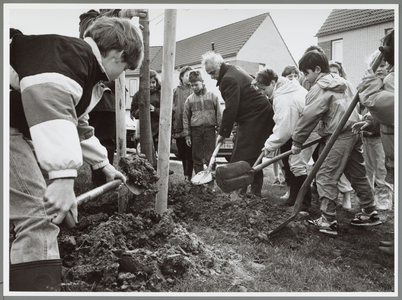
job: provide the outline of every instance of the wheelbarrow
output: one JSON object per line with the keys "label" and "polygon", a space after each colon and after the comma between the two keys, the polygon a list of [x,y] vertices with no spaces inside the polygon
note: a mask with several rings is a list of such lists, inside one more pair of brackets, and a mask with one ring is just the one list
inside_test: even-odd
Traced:
{"label": "wheelbarrow", "polygon": [[[266,167],[273,163],[289,156],[293,153],[290,151],[285,152],[252,167],[248,163],[244,161],[240,161],[220,166],[216,168],[215,176],[217,184],[223,192],[228,193],[241,188],[250,185],[254,180],[254,175],[261,170]],[[308,143],[303,145],[301,149],[307,148],[315,144],[319,143],[322,139],[321,138]]]}
{"label": "wheelbarrow", "polygon": [[[123,184],[125,185],[130,192],[136,195],[140,195],[144,192],[145,188],[132,183],[131,182],[123,183],[123,180],[117,179],[106,183],[96,188],[78,196],[77,197],[77,205],[79,205],[86,201],[93,199],[110,191],[116,189]],[[71,212],[72,211],[68,211],[62,223],[64,225],[69,228],[73,228],[76,224],[73,216]]]}

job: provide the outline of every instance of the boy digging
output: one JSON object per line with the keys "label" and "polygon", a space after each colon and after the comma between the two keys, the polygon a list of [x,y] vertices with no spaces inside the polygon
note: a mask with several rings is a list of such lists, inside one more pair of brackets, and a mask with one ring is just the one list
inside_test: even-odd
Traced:
{"label": "boy digging", "polygon": [[[11,36],[10,50],[10,220],[15,232],[15,239],[10,246],[10,290],[29,291],[60,290],[61,263],[57,241],[59,230],[58,224],[62,222],[67,212],[71,211],[77,222],[77,203],[73,187],[77,172],[84,160],[96,170],[101,169],[108,181],[115,179],[126,181],[124,175],[116,170],[108,159],[106,150],[93,134],[93,128],[88,125],[88,113],[101,99],[104,89],[100,81],[113,81],[126,69],[136,69],[143,59],[142,33],[128,20],[104,17],[98,19],[85,31],[84,40],[60,35],[30,35],[16,34]],[[47,186],[41,170],[47,173],[51,182]]]}
{"label": "boy digging", "polygon": [[[359,115],[355,107],[343,129],[316,175],[317,188],[321,205],[321,217],[316,220],[309,220],[310,223],[318,227],[320,232],[336,235],[338,234],[338,226],[336,218],[336,201],[338,193],[337,183],[343,172],[351,183],[359,198],[360,202],[361,212],[357,213],[351,224],[357,226],[370,226],[382,224],[375,209],[374,198],[366,176],[364,162],[362,154],[362,143],[359,135],[353,133],[351,129],[353,124],[359,121]],[[353,97],[352,88],[348,82],[339,76],[330,72],[328,60],[324,53],[316,50],[306,51],[299,63],[299,67],[312,87],[306,97],[306,105],[294,131],[292,137],[293,141],[292,150],[294,154],[300,153],[302,145],[307,139],[320,120],[323,120],[319,133],[328,139],[335,130],[338,124],[351,102]]]}

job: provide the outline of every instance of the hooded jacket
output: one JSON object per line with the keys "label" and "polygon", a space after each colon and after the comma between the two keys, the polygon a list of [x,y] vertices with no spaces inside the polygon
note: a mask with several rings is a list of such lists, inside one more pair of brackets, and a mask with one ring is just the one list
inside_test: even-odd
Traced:
{"label": "hooded jacket", "polygon": [[[348,108],[356,93],[356,89],[347,81],[336,74],[323,73],[319,75],[306,96],[306,104],[292,136],[293,141],[297,143],[302,144],[306,141],[310,134],[320,121],[322,120],[320,127],[318,131],[321,136],[326,136],[330,135],[334,132],[343,116]],[[355,108],[344,126],[343,131],[350,129],[354,123],[360,121],[360,117],[356,108]]]}
{"label": "hooded jacket", "polygon": [[368,109],[370,113],[364,117],[375,122],[373,124],[380,123],[380,133],[382,142],[387,159],[387,165],[394,168],[394,103],[395,99],[394,88],[394,68],[392,68],[389,74],[382,80],[373,76],[364,80],[361,86],[359,96],[360,96],[360,100]]}
{"label": "hooded jacket", "polygon": [[183,126],[183,116],[184,104],[186,100],[193,92],[190,85],[185,85],[181,83],[173,90],[173,101],[172,124],[172,133],[173,138],[178,138],[186,136],[183,131],[184,127]]}
{"label": "hooded jacket", "polygon": [[374,74],[370,77],[366,78],[359,87],[359,97],[361,102],[370,112],[375,122],[386,126],[393,127],[394,125],[394,73],[393,68],[390,73],[384,78],[384,81],[379,78],[375,77]]}
{"label": "hooded jacket", "polygon": [[104,87],[99,81],[109,81],[102,64],[100,52],[95,42],[90,38],[81,39],[56,35],[17,35],[12,38],[10,45],[10,126],[18,129],[26,138],[31,138],[35,149],[36,156],[40,165],[48,174],[50,179],[77,176],[77,170],[82,164],[83,159],[95,169],[100,168],[108,164],[107,151],[93,134],[93,128],[88,125],[88,114],[96,105],[102,97]]}
{"label": "hooded jacket", "polygon": [[183,117],[184,136],[191,136],[191,127],[200,126],[214,126],[218,128],[218,131],[221,123],[221,113],[220,109],[219,100],[217,96],[212,92],[207,92],[205,86],[201,93],[197,94],[194,93],[189,96],[184,104]]}
{"label": "hooded jacket", "polygon": [[291,81],[283,77],[279,77],[276,87],[273,93],[273,106],[274,114],[273,119],[275,123],[272,134],[269,137],[265,143],[265,148],[270,151],[273,151],[279,148],[283,145],[290,139],[305,106],[305,98],[308,92],[296,79]]}

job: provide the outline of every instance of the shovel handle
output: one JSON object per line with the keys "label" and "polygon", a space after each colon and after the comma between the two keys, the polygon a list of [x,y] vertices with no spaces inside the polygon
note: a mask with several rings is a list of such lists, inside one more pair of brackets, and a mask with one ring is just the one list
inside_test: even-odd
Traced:
{"label": "shovel handle", "polygon": [[258,165],[261,161],[264,156],[264,151],[262,151],[260,155],[255,162],[253,166],[254,167]]}
{"label": "shovel handle", "polygon": [[212,155],[209,163],[208,168],[209,171],[212,170],[213,164],[215,163],[216,157],[218,153],[223,142],[221,140],[217,145]]}
{"label": "shovel handle", "polygon": [[[101,195],[109,191],[113,190],[117,188],[122,184],[122,180],[118,179],[111,181],[104,184],[94,189],[84,193],[76,197],[77,201],[77,206],[84,201],[92,199]],[[76,224],[73,216],[71,212],[72,211],[68,211],[62,223],[63,224],[67,226],[69,228],[73,228]]]}
{"label": "shovel handle", "polygon": [[[249,170],[253,173],[257,172],[264,168],[273,163],[289,156],[292,154],[292,151],[290,150],[276,156],[271,159],[266,160],[266,161],[256,166],[253,166],[251,170]],[[324,139],[322,138],[320,138],[306,144],[304,144],[302,145],[302,149],[308,148],[309,147],[313,145],[318,143]]]}

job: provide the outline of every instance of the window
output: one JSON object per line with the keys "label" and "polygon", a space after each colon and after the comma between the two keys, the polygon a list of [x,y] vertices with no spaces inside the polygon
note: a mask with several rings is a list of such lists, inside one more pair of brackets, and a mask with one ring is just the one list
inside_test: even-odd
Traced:
{"label": "window", "polygon": [[336,41],[332,41],[332,52],[331,50],[332,57],[331,59],[335,61],[343,62],[343,40],[334,40]]}

